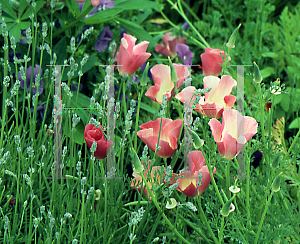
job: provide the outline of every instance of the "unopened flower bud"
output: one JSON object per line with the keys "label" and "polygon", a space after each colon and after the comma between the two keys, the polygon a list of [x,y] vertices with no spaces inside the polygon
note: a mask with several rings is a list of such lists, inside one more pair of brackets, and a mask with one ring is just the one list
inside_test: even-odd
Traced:
{"label": "unopened flower bud", "polygon": [[146,86],[149,80],[150,80],[148,76],[149,66],[149,62],[148,62],[144,70],[142,77],[140,81],[140,85],[142,86]]}
{"label": "unopened flower bud", "polygon": [[172,62],[169,56],[168,57],[169,63],[171,71],[171,82],[176,82],[178,81],[178,77],[175,69],[173,64],[172,63]]}
{"label": "unopened flower bud", "polygon": [[195,132],[191,130],[191,136],[193,140],[193,144],[195,148],[196,149],[197,149],[201,148],[204,144],[204,140],[201,139]]}
{"label": "unopened flower bud", "polygon": [[144,169],[144,167],[142,165],[140,160],[134,149],[130,149],[131,153],[134,166],[134,172],[136,172],[138,174],[142,173]]}
{"label": "unopened flower bud", "polygon": [[274,170],[275,169],[279,166],[279,161],[281,157],[281,156],[279,153],[275,158],[271,164],[271,166]]}
{"label": "unopened flower bud", "polygon": [[282,172],[276,176],[272,184],[272,189],[274,192],[278,192],[280,189],[280,185],[281,175],[284,173]]}
{"label": "unopened flower bud", "polygon": [[231,212],[235,210],[235,206],[232,203],[232,202],[235,197],[235,195],[225,203],[220,212],[221,212],[221,215],[224,215],[222,216],[227,217]]}
{"label": "unopened flower bud", "polygon": [[235,47],[235,42],[238,32],[239,29],[241,25],[241,22],[238,27],[234,30],[229,39],[228,43],[225,45],[230,49],[231,49]]}
{"label": "unopened flower bud", "polygon": [[255,62],[253,62],[254,64],[254,82],[259,83],[261,83],[263,79],[260,72],[259,68]]}

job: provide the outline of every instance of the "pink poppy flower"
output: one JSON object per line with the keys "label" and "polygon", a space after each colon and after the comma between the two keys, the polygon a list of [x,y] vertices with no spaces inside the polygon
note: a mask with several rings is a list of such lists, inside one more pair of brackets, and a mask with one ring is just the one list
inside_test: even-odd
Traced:
{"label": "pink poppy flower", "polygon": [[92,124],[88,124],[85,126],[84,137],[88,148],[91,149],[91,147],[94,141],[97,143],[97,148],[95,152],[94,153],[94,157],[98,159],[102,159],[106,158],[107,154],[108,149],[109,150],[113,143],[112,141],[106,141],[103,132],[102,133],[101,128],[103,131],[103,128],[100,124],[101,129]]}
{"label": "pink poppy flower", "polygon": [[[91,0],[91,4],[93,7],[97,7],[100,3],[100,0]],[[74,0],[79,3],[83,3],[87,1],[85,0]]]}
{"label": "pink poppy flower", "polygon": [[137,39],[125,33],[124,32],[122,40],[121,38],[121,43],[118,54],[117,55],[117,60],[118,68],[120,75],[126,75],[124,74],[133,75],[137,70],[151,55],[150,53],[146,53],[146,50],[149,44],[149,42],[145,41],[142,42],[137,45],[135,45]]}
{"label": "pink poppy flower", "polygon": [[[145,94],[147,96],[151,99],[161,104],[162,104],[164,94],[165,95],[167,95],[169,101],[171,97],[174,92],[175,85],[174,84],[171,80],[171,74],[170,67],[166,65],[160,64],[158,64],[151,68],[151,72],[153,80],[153,81],[155,85],[150,87]],[[180,64],[173,64],[177,74],[178,80],[176,83],[178,90],[183,84],[184,80],[188,78],[189,74],[188,68],[184,65]]]}
{"label": "pink poppy flower", "polygon": [[237,156],[246,143],[251,138],[257,133],[257,128],[258,124],[254,118],[246,116],[241,115],[237,110],[230,109],[223,111],[222,118],[222,124],[217,120],[213,118],[208,123],[212,131],[214,139],[217,144],[219,153],[226,159],[232,159]]}
{"label": "pink poppy flower", "polygon": [[165,44],[166,45],[161,44],[157,44],[155,47],[155,51],[165,56],[169,56],[172,58],[174,58],[177,54],[175,47],[179,43],[185,44],[185,40],[179,37],[180,38],[177,38],[173,36],[171,36],[171,32],[167,32],[162,38],[162,39]]}
{"label": "pink poppy flower", "polygon": [[[224,51],[219,49],[207,48],[205,48],[205,53],[201,54],[200,57],[201,57],[203,74],[205,76],[214,75],[212,76],[217,76],[221,73],[224,56]],[[227,61],[229,61],[231,60],[229,56],[228,57]],[[227,54],[225,51],[225,59],[227,55]],[[222,57],[221,55],[222,53]]]}
{"label": "pink poppy flower", "polygon": [[[165,175],[164,170],[164,166],[154,166],[152,167],[150,177],[148,175],[148,171],[150,171],[151,161],[150,159],[147,164],[142,161],[141,162],[145,169],[143,172],[147,182],[146,183],[149,187],[150,188],[152,193],[153,193],[153,189],[163,183],[164,177],[161,177],[160,174],[163,176]],[[131,180],[131,187],[141,193],[142,187],[141,185],[142,181],[142,177],[138,174],[135,172],[131,175],[135,178]],[[144,191],[143,193],[151,200],[150,194],[145,184],[145,182],[143,182],[143,187]]]}
{"label": "pink poppy flower", "polygon": [[[234,88],[238,84],[230,75],[225,75],[220,78],[214,76],[210,76],[204,77],[203,81],[204,85],[204,89],[211,87],[210,92],[205,93],[205,97],[201,97],[199,102],[196,106],[195,110],[204,116],[214,118],[221,118],[224,108],[231,108],[235,105],[236,97],[230,94]],[[179,93],[177,94],[176,98],[184,103],[190,104],[191,108],[196,97],[192,95],[196,89],[195,87],[191,86],[185,88]],[[191,100],[192,96],[193,96],[192,102]]]}
{"label": "pink poppy flower", "polygon": [[[162,118],[161,132],[160,137],[159,146],[162,148],[156,151],[157,155],[163,158],[168,158],[172,156],[177,148],[177,142],[181,129],[183,121],[182,119],[178,119],[174,121],[170,119],[166,118]],[[159,118],[154,121],[150,121],[143,124],[140,127],[141,130],[137,132],[137,136],[154,152],[155,152],[156,145],[158,142],[159,133],[160,129],[161,118]]]}
{"label": "pink poppy flower", "polygon": [[[184,176],[183,178],[175,180],[180,184],[177,188],[178,191],[181,192],[190,197],[196,197],[204,193],[204,192],[208,186],[211,180],[211,178],[208,167],[205,164],[205,160],[203,155],[201,151],[192,151],[188,153],[188,155],[189,167],[190,171],[186,171],[182,173],[179,173],[179,176]],[[197,184],[199,181],[198,175],[199,176],[200,172],[202,176],[201,184],[197,189]],[[215,166],[212,173],[215,174],[216,170]]]}

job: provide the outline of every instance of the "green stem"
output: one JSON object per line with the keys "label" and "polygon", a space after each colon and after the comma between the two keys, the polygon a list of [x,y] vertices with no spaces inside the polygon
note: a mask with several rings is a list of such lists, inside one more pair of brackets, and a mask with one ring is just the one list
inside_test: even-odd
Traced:
{"label": "green stem", "polygon": [[184,6],[191,14],[198,22],[201,22],[200,18],[198,17],[188,5],[189,4],[185,3],[185,1],[182,1],[182,3]]}
{"label": "green stem", "polygon": [[172,224],[163,212],[158,203],[156,199],[156,198],[155,194],[154,196],[146,180],[143,172],[139,175],[141,175],[143,182],[145,182],[145,184],[151,197],[153,202],[157,209],[162,215],[162,216],[166,222],[170,227],[170,228],[174,233],[182,242],[188,244],[192,244],[184,238],[177,230]]}
{"label": "green stem", "polygon": [[260,126],[261,124],[261,130],[263,145],[265,145],[265,138],[264,123],[264,106],[263,101],[261,88],[261,84],[258,84],[259,96],[260,103],[261,117]]}
{"label": "green stem", "polygon": [[272,196],[273,196],[274,193],[273,190],[269,196],[268,200],[263,213],[261,219],[256,235],[256,237],[254,243],[255,244],[259,243],[258,242],[259,235],[261,231],[262,225],[267,211],[270,203],[271,201]]}
{"label": "green stem", "polygon": [[222,217],[221,224],[221,228],[219,234],[219,243],[222,244],[223,238],[224,223],[224,221],[225,217],[223,215]]}
{"label": "green stem", "polygon": [[187,32],[182,30],[181,29],[180,27],[176,25],[170,20],[168,18],[162,11],[162,9],[160,12],[161,14],[169,23],[171,25],[178,30],[181,30],[182,31],[183,34],[188,37],[190,41],[194,43],[195,45],[199,46],[203,49],[204,49],[208,46],[206,46],[202,43],[200,42],[192,36],[187,33]]}
{"label": "green stem", "polygon": [[[186,16],[183,10],[181,5],[181,1],[179,0],[177,0],[178,6],[178,7],[170,0],[167,0],[181,16],[190,26],[192,29],[196,34],[199,38],[202,43],[207,47],[209,47],[209,45],[202,36],[193,25]],[[179,9],[177,8],[179,7]]]}
{"label": "green stem", "polygon": [[198,203],[198,208],[200,209],[200,213],[202,216],[206,225],[211,236],[215,244],[218,244],[219,243],[214,234],[211,228],[209,223],[208,222],[202,207],[201,202],[200,197],[201,196],[197,197]]}
{"label": "green stem", "polygon": [[137,150],[137,136],[138,124],[139,118],[140,106],[142,95],[143,95],[144,87],[142,87],[142,89],[138,96],[138,104],[136,117],[135,130],[134,146],[135,150]]}

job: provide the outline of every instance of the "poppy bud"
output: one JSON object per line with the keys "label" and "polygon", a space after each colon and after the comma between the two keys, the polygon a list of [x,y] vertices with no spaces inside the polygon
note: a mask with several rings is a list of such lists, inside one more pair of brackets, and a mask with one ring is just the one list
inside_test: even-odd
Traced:
{"label": "poppy bud", "polygon": [[150,80],[148,76],[149,66],[149,62],[148,62],[144,70],[142,77],[140,81],[140,85],[142,86],[146,86],[149,80]]}
{"label": "poppy bud", "polygon": [[230,49],[231,49],[235,47],[234,43],[235,44],[236,37],[238,33],[238,31],[241,25],[241,22],[238,27],[234,30],[229,39],[228,43],[225,45]]}
{"label": "poppy bud", "polygon": [[271,165],[272,168],[275,169],[279,166],[279,159],[282,157],[280,156],[282,155],[278,154],[273,161]]}
{"label": "poppy bud", "polygon": [[254,82],[259,83],[261,83],[263,79],[260,72],[259,68],[255,62],[253,62],[254,64]]}
{"label": "poppy bud", "polygon": [[195,148],[196,149],[197,149],[201,148],[204,144],[204,140],[200,139],[200,138],[195,132],[191,130],[191,136],[193,140],[193,144]]}
{"label": "poppy bud", "polygon": [[235,208],[233,204],[232,203],[232,202],[235,197],[235,195],[233,195],[233,197],[226,202],[222,208],[221,211],[220,211],[223,216],[226,217],[230,214],[230,212],[234,211]]}
{"label": "poppy bud", "polygon": [[136,172],[138,174],[142,173],[144,169],[144,168],[141,163],[139,158],[134,149],[130,149],[131,153],[134,166],[134,172]]}
{"label": "poppy bud", "polygon": [[169,56],[168,57],[169,63],[171,71],[171,82],[176,82],[178,81],[178,77],[175,69],[173,64],[172,63],[172,62]]}
{"label": "poppy bud", "polygon": [[274,192],[278,192],[280,189],[280,184],[281,176],[283,173],[282,171],[281,173],[277,175],[272,184],[272,189]]}

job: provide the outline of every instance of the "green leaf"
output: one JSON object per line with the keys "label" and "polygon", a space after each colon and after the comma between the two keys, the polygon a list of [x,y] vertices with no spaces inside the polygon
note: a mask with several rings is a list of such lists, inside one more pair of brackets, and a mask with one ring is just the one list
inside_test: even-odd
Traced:
{"label": "green leaf", "polygon": [[300,129],[300,117],[299,117],[295,119],[294,119],[289,126],[289,129],[293,129],[297,128]]}
{"label": "green leaf", "polygon": [[[97,63],[98,58],[95,56],[89,56],[87,63],[83,66],[82,71],[83,75],[85,73],[95,66],[96,61]],[[74,61],[78,64],[78,68],[77,71],[74,72],[74,76],[71,78],[73,79],[77,77],[78,77],[78,72],[80,69],[80,63],[82,59],[80,58],[79,58]],[[62,81],[67,81],[68,79],[68,78],[67,74],[70,69],[70,66],[66,67],[63,74]]]}
{"label": "green leaf", "polygon": [[2,3],[2,11],[9,15],[10,16],[14,19],[17,19],[17,17],[13,9],[9,3],[9,1],[7,0],[3,1],[1,1]]}
{"label": "green leaf", "polygon": [[64,37],[60,39],[56,45],[54,46],[53,53],[56,53],[57,57],[57,59],[56,63],[59,64],[63,64],[65,59],[67,55],[67,51],[66,53],[67,47],[66,36],[64,36]]}
{"label": "green leaf", "polygon": [[[75,129],[74,134],[73,140],[74,138],[75,143],[80,144],[78,145],[83,145],[85,141],[84,138],[84,132],[85,126],[83,122],[81,121],[76,125]],[[73,133],[69,130],[66,131],[66,137],[67,135],[70,139],[71,137],[71,133]]]}
{"label": "green leaf", "polygon": [[21,29],[26,29],[30,27],[31,25],[31,23],[29,22],[21,22],[18,24],[16,25],[19,25]]}
{"label": "green leaf", "polygon": [[273,52],[266,52],[261,54],[263,57],[276,58],[278,57],[278,54]]}
{"label": "green leaf", "polygon": [[111,9],[106,9],[105,11],[101,11],[94,15],[82,21],[86,24],[98,24],[114,18],[112,17],[116,17],[115,16],[123,11],[123,9],[117,8],[113,8]]}
{"label": "green leaf", "polygon": [[159,4],[154,1],[148,1],[138,0],[140,1],[132,0],[128,0],[124,2],[115,3],[115,8],[120,8],[124,10],[128,10],[145,9],[154,9],[158,10],[163,7],[163,4]]}
{"label": "green leaf", "polygon": [[42,0],[38,0],[40,1],[36,1],[36,7],[35,10],[36,8],[36,13],[41,9],[46,2]]}
{"label": "green leaf", "polygon": [[5,22],[8,23],[14,23],[15,24],[16,23],[16,19],[13,19],[9,17],[5,17]]}
{"label": "green leaf", "polygon": [[[45,3],[45,1],[41,0],[34,2],[36,3],[36,7],[35,9],[36,13],[42,8]],[[27,8],[26,12],[24,13],[20,19],[20,20],[24,20],[29,19],[29,15],[30,15],[32,10],[30,9],[32,8]]]}
{"label": "green leaf", "polygon": [[289,66],[287,66],[287,70],[289,74],[290,73],[291,76],[296,76],[294,77],[300,78],[300,69],[298,68],[293,67]]}
{"label": "green leaf", "polygon": [[261,73],[262,77],[265,78],[269,77],[273,74],[275,74],[275,71],[273,67],[267,67],[263,69],[262,68]]}
{"label": "green leaf", "polygon": [[142,102],[140,104],[140,108],[144,110],[153,114],[157,114],[159,112],[152,107]]}
{"label": "green leaf", "polygon": [[151,35],[140,26],[137,24],[127,20],[121,18],[117,18],[117,22],[118,20],[120,22],[122,27],[128,31],[128,33],[132,34],[133,35],[141,41],[148,41],[150,42],[148,48],[149,49],[153,49],[156,44],[156,43]]}
{"label": "green leaf", "polygon": [[18,14],[18,18],[20,18],[22,15],[24,11],[28,4],[27,4],[26,0],[20,0],[20,5]]}
{"label": "green leaf", "polygon": [[21,29],[19,25],[15,25],[9,32],[9,36],[12,37],[10,36],[14,36],[15,40],[16,43],[20,38],[21,34]]}

